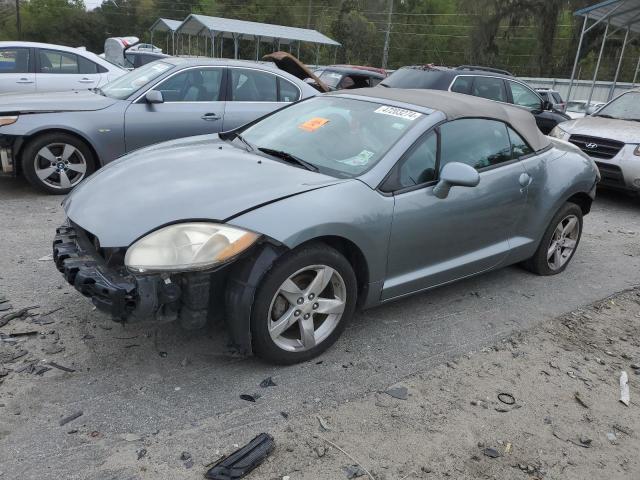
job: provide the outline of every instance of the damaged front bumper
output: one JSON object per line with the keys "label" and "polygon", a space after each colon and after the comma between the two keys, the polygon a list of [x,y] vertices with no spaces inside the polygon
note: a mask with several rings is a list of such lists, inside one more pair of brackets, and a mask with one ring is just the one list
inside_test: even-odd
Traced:
{"label": "damaged front bumper", "polygon": [[100,256],[88,235],[79,228],[72,226],[62,226],[57,229],[53,244],[53,259],[57,268],[69,283],[85,296],[90,298],[97,308],[109,314],[117,321],[138,321],[148,319],[170,321],[177,318],[182,289],[168,277],[163,277],[159,275],[135,276],[129,273],[123,266],[120,268],[108,266],[104,258]]}

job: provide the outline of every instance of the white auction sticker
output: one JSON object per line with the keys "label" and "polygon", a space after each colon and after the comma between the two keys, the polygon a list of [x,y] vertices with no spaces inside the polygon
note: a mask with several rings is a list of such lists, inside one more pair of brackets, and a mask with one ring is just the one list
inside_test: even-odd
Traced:
{"label": "white auction sticker", "polygon": [[401,108],[389,106],[382,106],[377,109],[373,112],[376,113],[383,114],[406,119],[412,121],[420,117],[422,115],[417,112]]}

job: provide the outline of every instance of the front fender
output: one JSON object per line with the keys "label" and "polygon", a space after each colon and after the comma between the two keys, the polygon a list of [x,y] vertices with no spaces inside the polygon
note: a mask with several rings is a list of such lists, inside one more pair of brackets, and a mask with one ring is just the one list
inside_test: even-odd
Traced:
{"label": "front fender", "polygon": [[363,254],[369,274],[369,283],[383,281],[386,271],[388,242],[393,214],[394,198],[390,196],[384,196],[358,180],[352,180],[323,188],[310,191],[272,203],[246,213],[229,221],[230,224],[264,234],[292,249],[311,240],[328,236],[346,239],[356,245]]}

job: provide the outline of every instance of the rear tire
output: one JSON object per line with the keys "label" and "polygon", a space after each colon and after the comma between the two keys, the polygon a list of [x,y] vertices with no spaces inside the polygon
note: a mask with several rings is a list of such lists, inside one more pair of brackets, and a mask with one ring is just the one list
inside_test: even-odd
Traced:
{"label": "rear tire", "polygon": [[318,243],[306,246],[287,253],[281,257],[263,279],[256,292],[251,317],[252,346],[256,355],[267,361],[279,364],[292,364],[305,361],[319,355],[336,341],[353,315],[357,298],[357,280],[352,267],[343,255],[327,245]]}
{"label": "rear tire", "polygon": [[63,195],[68,193],[79,183],[96,170],[96,160],[94,154],[85,142],[70,134],[54,132],[38,136],[27,143],[22,152],[22,171],[26,179],[36,188],[46,193]]}
{"label": "rear tire", "polygon": [[577,249],[581,237],[583,224],[583,213],[579,206],[568,201],[556,214],[551,221],[534,255],[523,263],[523,267],[532,272],[544,276],[553,275],[563,272],[570,262]]}

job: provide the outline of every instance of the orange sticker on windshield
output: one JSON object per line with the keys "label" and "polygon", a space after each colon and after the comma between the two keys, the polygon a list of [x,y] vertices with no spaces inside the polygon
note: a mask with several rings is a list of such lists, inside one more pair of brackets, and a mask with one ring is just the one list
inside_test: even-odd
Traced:
{"label": "orange sticker on windshield", "polygon": [[308,132],[312,132],[318,129],[323,126],[329,122],[329,120],[324,118],[319,117],[315,117],[310,119],[299,125],[299,128]]}

